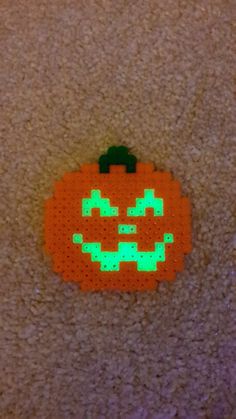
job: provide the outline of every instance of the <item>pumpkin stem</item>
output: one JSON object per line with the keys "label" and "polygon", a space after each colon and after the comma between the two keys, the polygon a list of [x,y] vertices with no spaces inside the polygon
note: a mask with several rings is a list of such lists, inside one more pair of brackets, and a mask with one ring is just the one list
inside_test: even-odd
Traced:
{"label": "pumpkin stem", "polygon": [[128,148],[124,146],[113,146],[108,149],[108,150],[106,154],[101,155],[98,162],[99,162],[99,172],[102,173],[109,173],[109,166],[112,165],[125,165],[126,167],[126,172],[131,173],[137,172],[136,171],[136,165],[137,159],[134,155],[130,154]]}

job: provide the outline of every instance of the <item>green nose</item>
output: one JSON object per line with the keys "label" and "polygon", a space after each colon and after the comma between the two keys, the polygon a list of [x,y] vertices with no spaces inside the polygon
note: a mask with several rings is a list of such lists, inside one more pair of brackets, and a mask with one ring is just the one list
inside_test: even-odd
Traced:
{"label": "green nose", "polygon": [[128,224],[119,224],[118,227],[118,233],[121,234],[135,234],[137,232],[137,228],[136,225]]}

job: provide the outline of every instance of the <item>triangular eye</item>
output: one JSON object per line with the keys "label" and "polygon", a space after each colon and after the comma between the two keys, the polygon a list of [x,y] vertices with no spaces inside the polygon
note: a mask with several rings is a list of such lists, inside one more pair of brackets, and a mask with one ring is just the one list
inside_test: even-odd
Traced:
{"label": "triangular eye", "polygon": [[110,204],[110,199],[108,198],[102,198],[101,195],[101,191],[97,189],[93,189],[95,190],[91,190],[91,194],[90,198],[83,198],[82,201],[82,216],[91,216],[92,214],[92,209],[96,208],[100,209],[100,216],[107,216],[109,217],[114,216],[118,216],[118,207],[112,207]]}
{"label": "triangular eye", "polygon": [[127,210],[127,215],[130,216],[146,216],[146,208],[153,208],[154,214],[154,216],[163,216],[164,214],[164,210],[163,199],[161,198],[156,198],[154,194],[154,189],[144,189],[144,197],[138,198],[136,198],[136,203],[135,207],[128,207]]}

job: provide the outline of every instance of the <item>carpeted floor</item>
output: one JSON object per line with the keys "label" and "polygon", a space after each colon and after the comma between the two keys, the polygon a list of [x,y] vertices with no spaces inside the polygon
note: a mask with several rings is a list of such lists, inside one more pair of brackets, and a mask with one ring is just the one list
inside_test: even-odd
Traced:
{"label": "carpeted floor", "polygon": [[[111,419],[236,419],[236,341],[233,249],[235,245],[233,209],[233,183],[236,175],[233,163],[236,153],[233,137],[235,130],[234,106],[235,40],[233,36],[233,0],[168,0],[144,1],[114,0],[82,1],[70,0],[42,1],[2,0],[0,4],[1,28],[1,203],[0,359],[0,419]],[[126,144],[141,161],[154,161],[157,168],[171,171],[182,183],[184,193],[190,197],[193,209],[193,251],[186,259],[186,267],[175,282],[163,282],[155,292],[139,293],[81,293],[78,286],[64,282],[51,271],[50,263],[42,251],[43,240],[42,227],[44,199],[52,194],[53,183],[67,171],[78,169],[82,162],[93,162],[112,144]]]}

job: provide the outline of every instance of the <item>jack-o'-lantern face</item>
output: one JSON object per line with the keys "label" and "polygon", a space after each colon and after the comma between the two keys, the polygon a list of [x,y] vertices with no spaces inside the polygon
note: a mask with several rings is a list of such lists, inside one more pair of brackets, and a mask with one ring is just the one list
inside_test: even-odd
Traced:
{"label": "jack-o'-lantern face", "polygon": [[[105,289],[128,290],[136,290],[155,289],[157,280],[174,279],[177,271],[183,270],[183,256],[191,250],[190,229],[190,209],[189,200],[180,194],[180,184],[171,178],[169,173],[154,171],[153,164],[135,163],[135,172],[127,173],[125,165],[119,164],[114,165],[109,163],[109,173],[100,173],[98,164],[91,164],[82,166],[81,171],[65,174],[63,179],[56,184],[54,196],[46,201],[45,228],[46,251],[52,255],[55,271],[60,273],[64,279],[78,281],[82,290],[100,290]],[[124,158],[124,148],[120,147],[117,151],[121,150]],[[114,162],[114,148],[112,149]]]}

